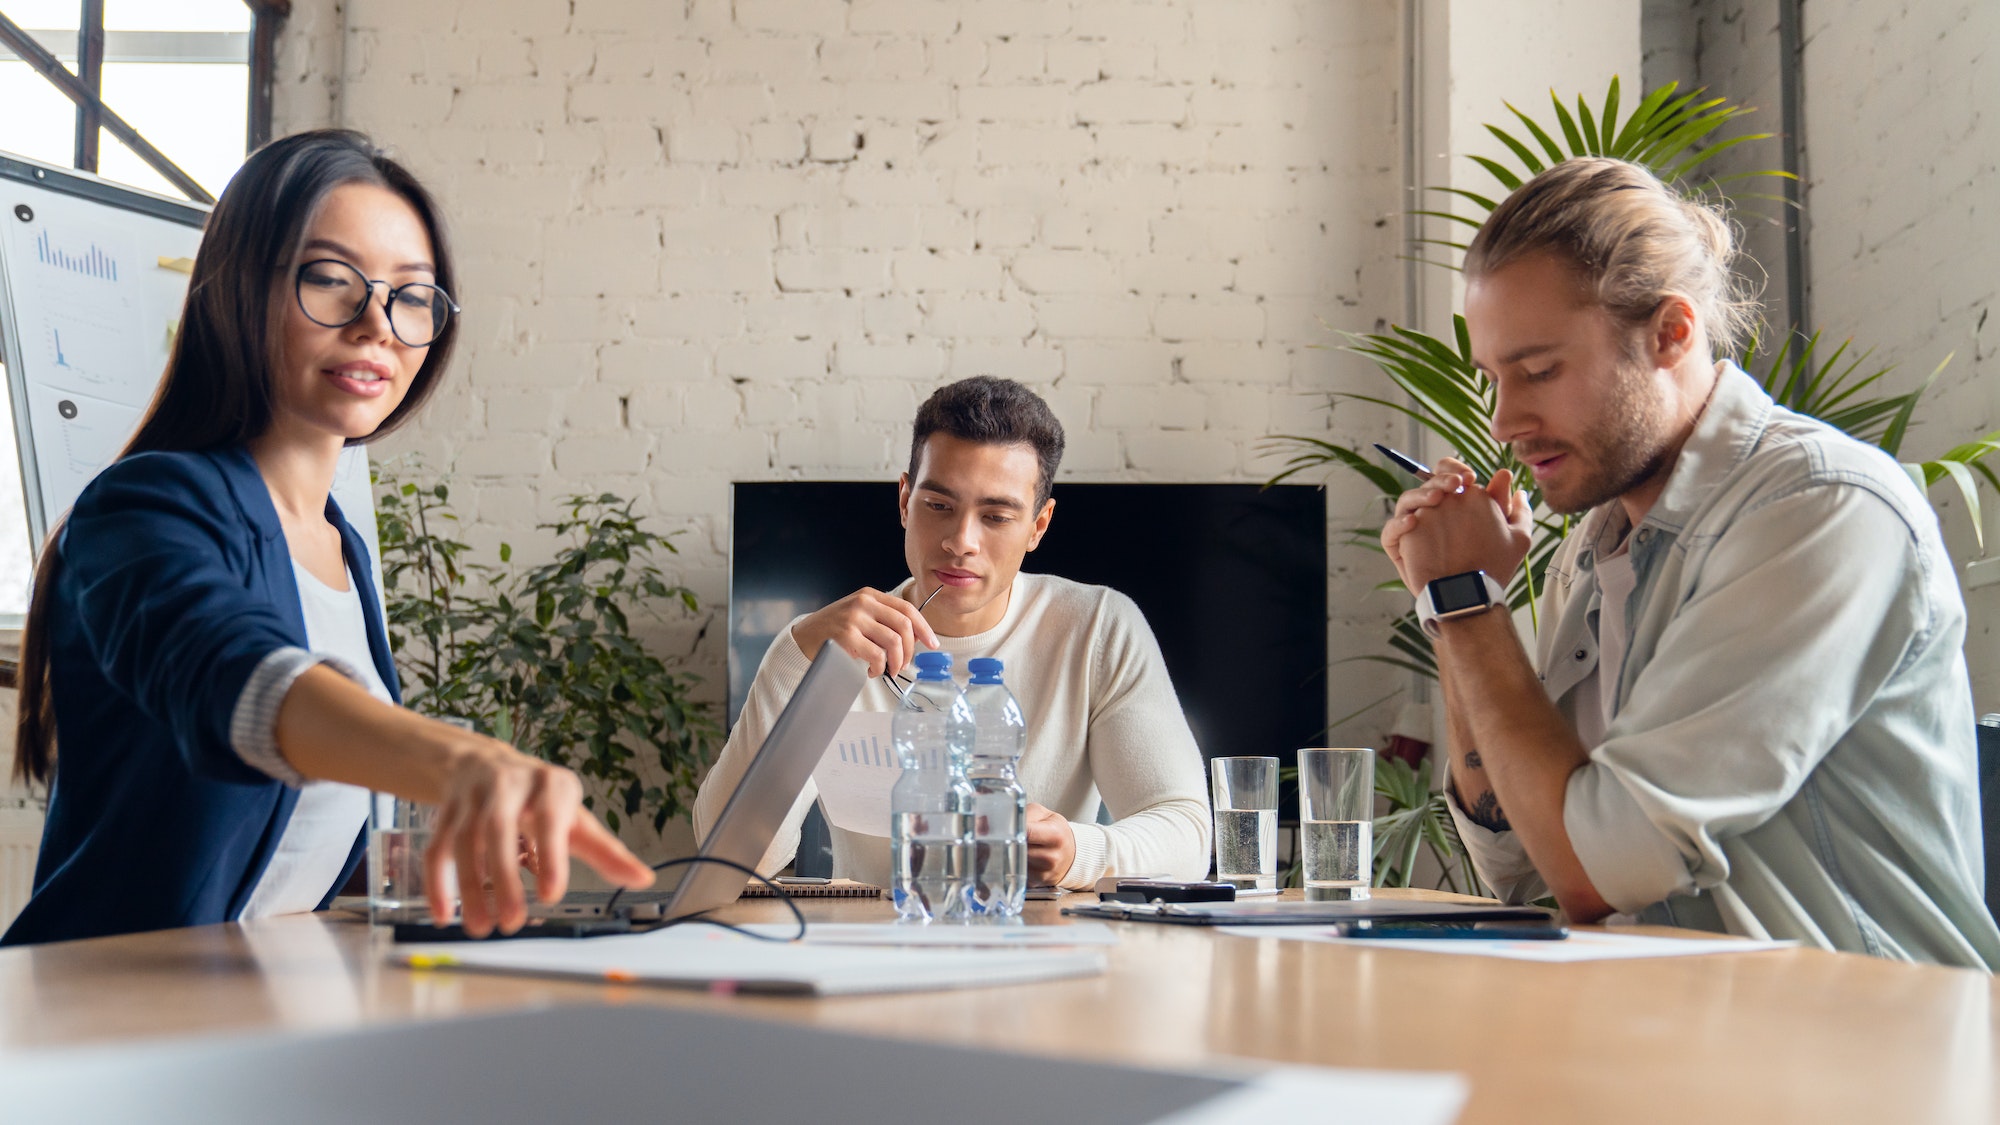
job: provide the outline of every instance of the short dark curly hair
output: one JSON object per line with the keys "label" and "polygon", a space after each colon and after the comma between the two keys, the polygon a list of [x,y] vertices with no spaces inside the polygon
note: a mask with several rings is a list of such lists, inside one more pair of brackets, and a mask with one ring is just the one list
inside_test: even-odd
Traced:
{"label": "short dark curly hair", "polygon": [[990,376],[975,376],[945,385],[933,393],[918,410],[913,427],[909,472],[913,485],[926,439],[937,433],[986,444],[1027,444],[1034,448],[1040,467],[1035,505],[1038,511],[1052,495],[1053,482],[1065,447],[1064,428],[1043,399],[1018,381]]}

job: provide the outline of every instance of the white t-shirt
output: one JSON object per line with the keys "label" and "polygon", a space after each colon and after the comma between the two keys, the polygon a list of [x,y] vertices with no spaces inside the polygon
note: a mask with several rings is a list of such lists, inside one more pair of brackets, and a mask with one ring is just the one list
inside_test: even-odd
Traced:
{"label": "white t-shirt", "polygon": [[[313,780],[304,785],[285,831],[240,917],[245,920],[313,910],[334,886],[368,817],[369,791],[343,783]],[[316,653],[334,656],[361,674],[361,683],[375,696],[387,702],[392,699],[375,666],[368,640],[363,607],[352,571],[347,572],[347,591],[334,590],[293,560],[309,648]]]}

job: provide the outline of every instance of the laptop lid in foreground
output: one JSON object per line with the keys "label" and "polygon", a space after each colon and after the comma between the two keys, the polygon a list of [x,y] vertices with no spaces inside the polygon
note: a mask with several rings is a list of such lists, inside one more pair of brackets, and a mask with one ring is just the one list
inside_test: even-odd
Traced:
{"label": "laptop lid in foreground", "polygon": [[[724,859],[755,870],[866,682],[867,666],[829,641],[823,645],[697,852],[699,856]],[[740,870],[718,863],[694,863],[678,884],[662,913],[669,920],[728,905],[740,897],[747,878]]]}

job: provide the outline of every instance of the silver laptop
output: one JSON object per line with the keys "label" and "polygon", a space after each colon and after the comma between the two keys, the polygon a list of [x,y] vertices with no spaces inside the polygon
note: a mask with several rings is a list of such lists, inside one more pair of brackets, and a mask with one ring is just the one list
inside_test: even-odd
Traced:
{"label": "silver laptop", "polygon": [[[815,658],[696,854],[728,860],[754,870],[766,853],[777,832],[867,681],[866,665],[828,641]],[[637,921],[673,920],[728,905],[739,899],[748,877],[741,871],[717,862],[682,865],[683,876],[672,889],[623,892],[612,905],[616,912]],[[608,891],[575,891],[551,906],[536,906],[534,914],[544,917],[602,917],[613,896]]]}

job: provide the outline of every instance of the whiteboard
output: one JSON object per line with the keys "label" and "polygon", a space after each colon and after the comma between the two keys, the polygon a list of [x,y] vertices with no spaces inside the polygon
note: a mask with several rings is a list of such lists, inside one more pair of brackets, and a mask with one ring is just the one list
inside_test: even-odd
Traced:
{"label": "whiteboard", "polygon": [[[136,428],[162,377],[208,208],[0,152],[0,344],[23,488],[26,533],[35,548],[94,476],[112,461]],[[343,453],[332,492],[369,548],[376,587],[380,589],[379,546],[366,452],[356,445]],[[0,618],[25,610],[25,587],[12,592],[0,581]],[[6,551],[10,531],[0,534],[0,551]]]}

